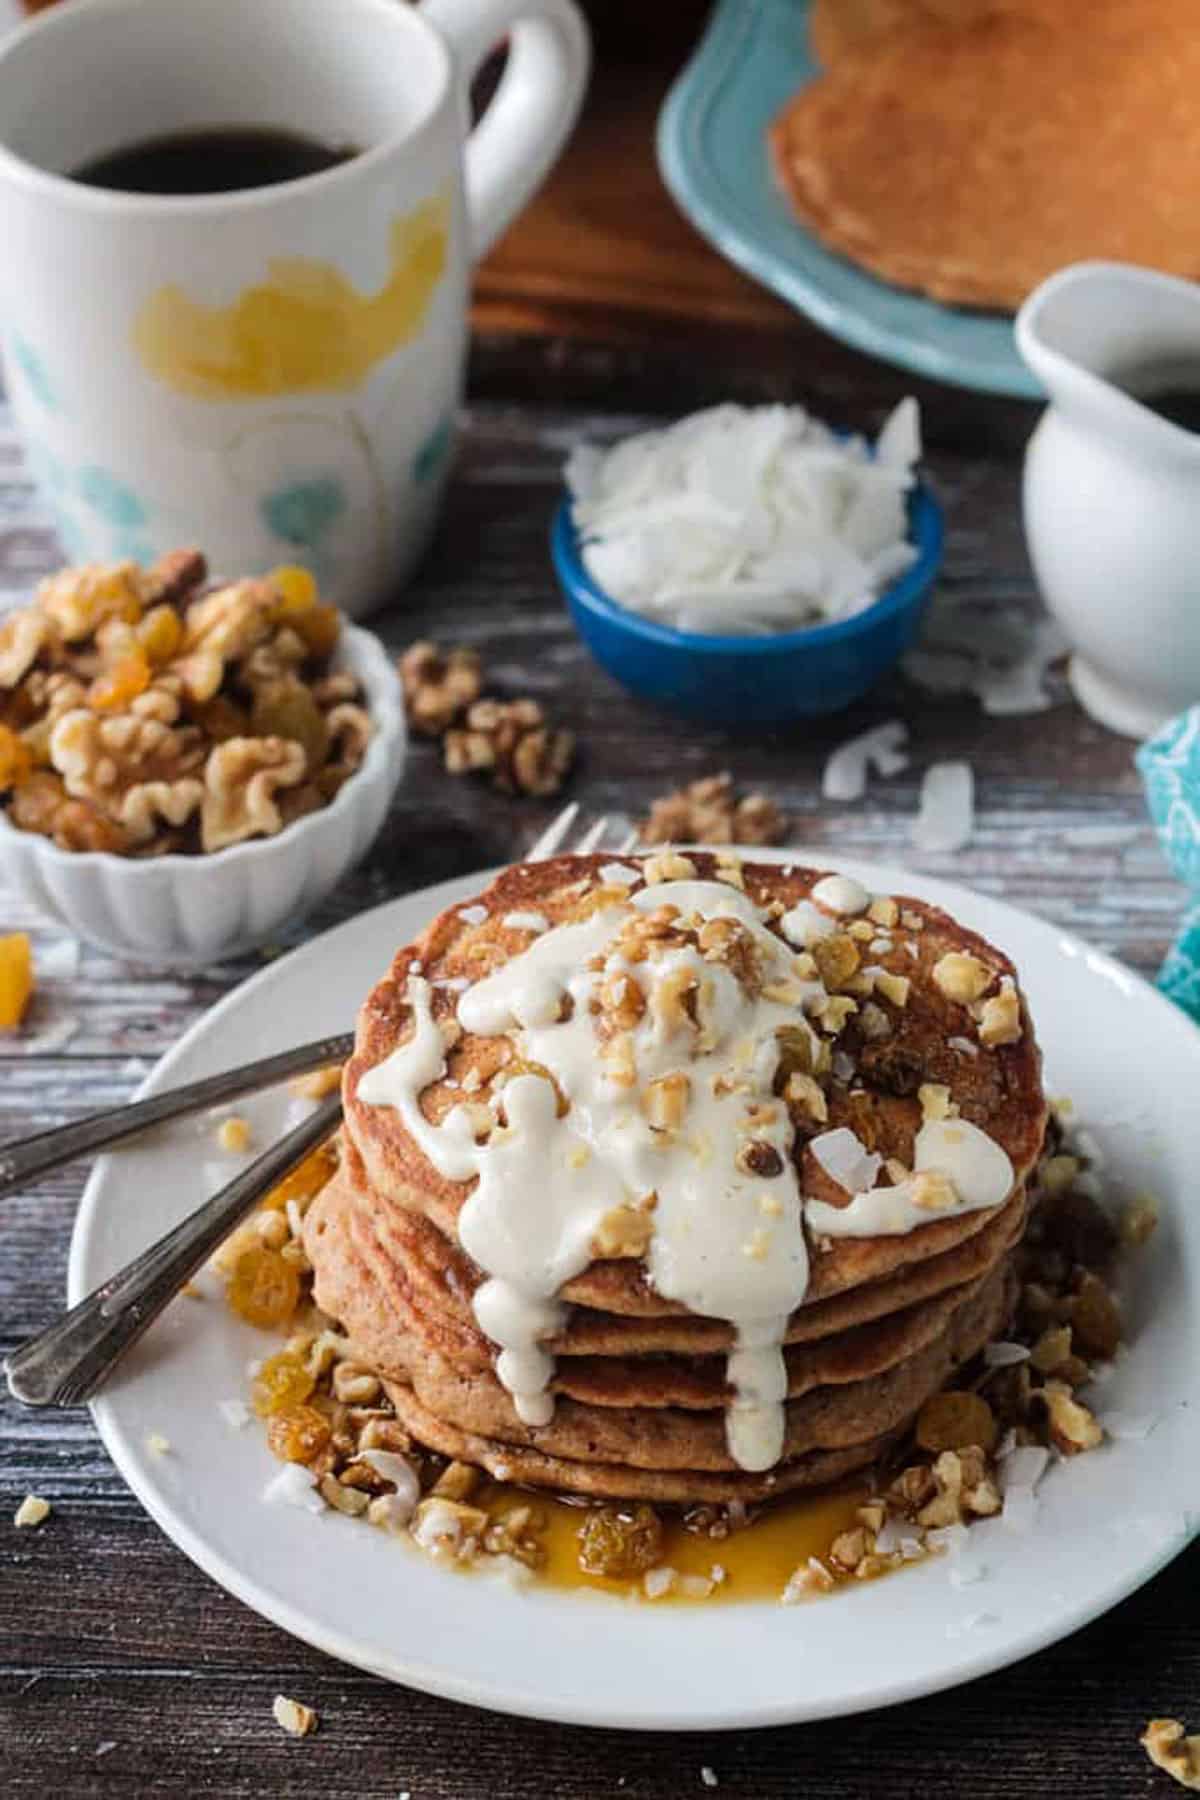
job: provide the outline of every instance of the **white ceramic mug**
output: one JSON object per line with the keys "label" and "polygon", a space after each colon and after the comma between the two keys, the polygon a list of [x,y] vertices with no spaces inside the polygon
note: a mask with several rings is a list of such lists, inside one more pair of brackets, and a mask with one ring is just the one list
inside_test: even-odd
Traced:
{"label": "white ceramic mug", "polygon": [[[559,152],[582,100],[588,65],[587,30],[572,0],[336,0],[75,0],[42,15],[0,46],[0,317],[10,393],[32,465],[72,560],[147,559],[176,545],[196,544],[228,575],[304,561],[343,608],[360,615],[394,595],[430,536],[451,451],[466,352],[469,270],[528,199]],[[168,133],[232,125],[281,128],[360,148],[362,154],[322,172],[275,186],[186,198],[107,191],[64,178],[104,153]],[[469,131],[468,82],[505,33],[510,50],[499,88],[476,130]]]}

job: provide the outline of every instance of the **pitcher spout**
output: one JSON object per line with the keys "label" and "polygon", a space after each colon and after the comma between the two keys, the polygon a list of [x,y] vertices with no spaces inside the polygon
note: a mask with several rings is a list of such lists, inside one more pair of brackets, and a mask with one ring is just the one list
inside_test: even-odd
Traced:
{"label": "pitcher spout", "polygon": [[[1075,264],[1051,276],[1028,297],[1017,316],[1015,328],[1018,350],[1055,405],[1085,428],[1122,438],[1142,453],[1200,460],[1200,285],[1133,265],[1095,261]],[[1159,395],[1195,394],[1194,419],[1176,418],[1170,407],[1155,405]]]}

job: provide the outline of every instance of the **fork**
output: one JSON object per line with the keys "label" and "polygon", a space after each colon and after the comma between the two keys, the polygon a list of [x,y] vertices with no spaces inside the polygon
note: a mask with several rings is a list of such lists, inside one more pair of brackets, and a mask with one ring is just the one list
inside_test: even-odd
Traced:
{"label": "fork", "polygon": [[[46,1329],[10,1354],[4,1366],[9,1390],[18,1401],[31,1406],[76,1406],[95,1396],[115,1366],[218,1245],[262,1196],[338,1126],[342,1111],[341,1095],[335,1094],[178,1225]],[[152,1126],[271,1085],[291,1076],[347,1059],[354,1047],[353,1033],[325,1037],[314,1042],[0,1148],[0,1197],[90,1152],[118,1144]],[[557,852],[576,830],[575,855],[597,851],[611,825],[607,814],[587,821],[573,802],[554,819],[527,852],[526,861],[543,861]],[[614,853],[627,854],[637,842],[637,831],[625,835]]]}

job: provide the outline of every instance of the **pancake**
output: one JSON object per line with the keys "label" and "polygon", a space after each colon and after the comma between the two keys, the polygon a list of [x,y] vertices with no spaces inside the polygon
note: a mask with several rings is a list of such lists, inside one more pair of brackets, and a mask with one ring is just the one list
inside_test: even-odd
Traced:
{"label": "pancake", "polygon": [[[349,1222],[335,1220],[341,1253],[334,1260],[323,1259],[315,1297],[322,1309],[338,1317],[353,1344],[356,1359],[385,1376],[396,1377],[418,1353],[452,1362],[461,1373],[491,1373],[495,1350],[466,1308],[437,1306],[435,1295],[414,1292],[405,1259],[388,1255],[376,1227],[380,1211],[359,1206]],[[818,1386],[853,1382],[882,1372],[943,1336],[958,1308],[990,1279],[990,1269],[983,1277],[947,1289],[933,1297],[895,1308],[883,1317],[785,1348],[789,1396],[795,1398]],[[611,1407],[677,1406],[696,1409],[722,1408],[730,1398],[723,1355],[645,1354],[625,1346],[608,1352],[559,1357],[552,1391],[592,1405]],[[334,1182],[320,1198],[326,1216],[312,1227],[318,1242],[334,1213],[355,1203]]]}
{"label": "pancake", "polygon": [[[306,1219],[310,1257],[318,1268],[318,1303],[341,1319],[360,1345],[386,1334],[390,1308],[412,1307],[439,1314],[445,1326],[458,1325],[460,1353],[490,1362],[493,1349],[476,1325],[470,1301],[483,1276],[468,1256],[421,1215],[387,1201],[367,1187],[358,1153],[348,1144],[342,1168],[318,1198]],[[889,1278],[850,1289],[823,1301],[807,1302],[790,1317],[785,1339],[789,1345],[809,1342],[875,1320],[979,1278],[1018,1240],[1025,1222],[1025,1200],[1021,1193],[996,1212],[978,1232],[955,1248],[905,1268]],[[660,1317],[613,1313],[576,1305],[570,1308],[563,1330],[547,1339],[547,1348],[559,1357],[661,1354],[704,1355],[727,1351],[733,1344],[733,1329],[721,1320],[698,1318],[682,1309]],[[374,1255],[370,1279],[381,1291],[374,1299],[338,1267],[342,1248],[352,1240],[360,1244],[369,1231]],[[381,1324],[371,1322],[376,1299],[382,1302]],[[331,1230],[330,1245],[319,1241]],[[372,1355],[385,1354],[377,1342]]]}
{"label": "pancake", "polygon": [[804,1490],[825,1487],[879,1461],[895,1440],[884,1437],[845,1450],[818,1452],[762,1474],[650,1470],[600,1463],[577,1463],[520,1445],[512,1445],[461,1429],[424,1407],[408,1385],[391,1380],[384,1385],[400,1421],[419,1442],[445,1456],[475,1464],[499,1481],[599,1499],[643,1500],[668,1505],[756,1503]]}
{"label": "pancake", "polygon": [[[670,1406],[602,1407],[561,1398],[548,1425],[532,1427],[520,1419],[507,1392],[491,1373],[466,1372],[428,1353],[425,1346],[396,1334],[395,1345],[409,1360],[407,1379],[420,1403],[438,1416],[470,1432],[537,1449],[572,1461],[618,1463],[634,1468],[733,1471],[737,1468],[726,1443],[723,1408],[698,1412]],[[782,1464],[813,1451],[845,1449],[902,1428],[950,1376],[1000,1330],[1011,1314],[1016,1288],[1009,1266],[1003,1265],[955,1308],[946,1331],[935,1341],[885,1371],[836,1387],[819,1387],[787,1403]]]}
{"label": "pancake", "polygon": [[[836,1042],[856,1063],[857,1085],[830,1087],[828,1128],[853,1127],[869,1149],[910,1164],[922,1110],[915,1094],[921,1082],[952,1084],[963,1117],[988,1132],[1007,1152],[1020,1182],[1034,1165],[1046,1125],[1038,1049],[1027,1013],[1020,1041],[969,1056],[952,1047],[970,1025],[962,1007],[946,999],[930,979],[933,966],[948,952],[976,955],[1001,977],[1016,978],[1010,959],[936,908],[912,898],[896,897],[903,913],[920,922],[919,929],[897,931],[893,951],[872,953],[872,964],[911,980],[909,1004],[895,1015],[889,1040],[865,1043],[853,1017]],[[611,858],[562,857],[506,870],[478,900],[446,910],[414,945],[402,949],[359,1013],[356,1047],[343,1080],[348,1133],[375,1190],[426,1214],[451,1238],[471,1184],[449,1181],[432,1166],[390,1108],[363,1105],[357,1092],[363,1074],[386,1059],[412,1028],[406,990],[410,971],[419,970],[433,985],[433,1017],[452,1019],[458,994],[444,983],[474,982],[527,947],[530,935],[503,921],[533,911],[554,924],[575,922],[596,909],[597,895],[617,891],[601,877]],[[983,1228],[984,1216],[968,1213],[896,1238],[839,1240],[815,1262],[808,1296],[814,1300],[863,1284],[953,1247]],[[421,1097],[422,1112],[436,1123],[463,1099],[464,1083],[479,1077],[472,1097],[484,1101],[510,1053],[507,1045],[466,1032],[447,1057],[445,1079],[430,1084]],[[563,1288],[565,1298],[606,1311],[626,1310],[651,1316],[673,1309],[649,1288],[641,1265],[598,1261]],[[823,871],[746,863],[742,871],[747,893],[759,904],[790,908],[809,897]],[[689,857],[701,879],[718,878],[720,858],[699,851]],[[838,1202],[810,1157],[804,1167],[809,1191]],[[800,1123],[797,1129],[812,1138],[822,1127]]]}
{"label": "pancake", "polygon": [[1066,29],[1047,4],[968,12],[966,29],[934,17],[929,7],[888,6],[869,8],[863,2],[840,34],[830,15],[817,28],[827,71],[794,97],[770,128],[770,150],[779,182],[798,217],[830,247],[888,281],[964,306],[1015,309],[1041,280],[1066,264],[1090,258],[1118,259],[1193,278],[1200,272],[1200,192],[1191,173],[1200,154],[1200,120],[1191,98],[1200,75],[1200,43],[1193,7],[1152,0],[1136,10],[1109,2],[1089,9],[1085,27]]}
{"label": "pancake", "polygon": [[345,1081],[344,1153],[338,1173],[307,1211],[304,1234],[319,1306],[343,1326],[355,1359],[384,1378],[401,1418],[428,1447],[568,1493],[690,1500],[759,1496],[828,1481],[873,1462],[929,1398],[1010,1318],[1027,1179],[1041,1148],[1046,1113],[1036,1040],[1008,958],[941,911],[916,900],[871,897],[841,877],[710,854],[669,852],[616,865],[601,857],[565,857],[504,872],[478,900],[451,908],[399,955],[363,1005]]}

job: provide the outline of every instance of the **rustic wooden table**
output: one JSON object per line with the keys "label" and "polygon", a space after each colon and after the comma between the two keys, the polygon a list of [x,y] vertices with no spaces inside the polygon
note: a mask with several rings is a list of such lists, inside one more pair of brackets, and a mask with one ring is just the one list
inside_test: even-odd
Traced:
{"label": "rustic wooden table", "polygon": [[[155,1529],[110,1466],[85,1413],[27,1414],[5,1398],[0,1404],[0,1783],[4,1795],[309,1794],[358,1800],[701,1795],[707,1767],[725,1796],[970,1794],[975,1800],[1168,1793],[1135,1741],[1148,1716],[1193,1713],[1200,1690],[1200,1618],[1188,1599],[1200,1570],[1200,1546],[1105,1619],[1028,1662],[957,1692],[865,1718],[747,1735],[670,1737],[573,1730],[474,1713],[338,1666],[256,1617],[206,1579]],[[614,288],[573,332],[608,223],[589,213],[570,294],[522,282],[569,210],[570,189],[556,183],[524,227],[528,259],[512,239],[483,276],[463,442],[440,537],[418,581],[377,625],[393,650],[422,634],[475,644],[505,692],[536,695],[578,730],[583,751],[572,791],[587,807],[638,814],[666,787],[724,767],[789,810],[796,840],[838,852],[913,860],[1024,904],[1153,972],[1181,906],[1147,826],[1129,745],[1089,723],[1052,676],[1053,708],[1030,718],[986,719],[973,699],[935,698],[896,676],[850,714],[761,740],[684,727],[629,699],[589,661],[562,611],[546,556],[546,531],[564,449],[580,433],[604,438],[719,397],[800,399],[827,416],[870,424],[913,383],[838,348],[728,272],[689,237],[647,174],[637,236],[656,274],[644,305]],[[67,948],[42,986],[27,1041],[0,1046],[0,1136],[12,1136],[119,1102],[160,1053],[255,962],[181,979],[84,950],[74,973]],[[950,518],[944,587],[988,612],[1000,605],[1036,609],[1017,513],[1019,452],[1032,418],[1028,409],[921,385],[931,472]],[[394,894],[505,859],[526,844],[553,809],[445,776],[431,747],[417,744],[390,820],[367,861],[297,939]],[[5,1204],[0,1262],[0,1354],[46,1323],[62,1303],[68,1238],[84,1171],[75,1169]],[[969,757],[977,775],[978,820],[970,846],[948,859],[913,858],[907,842],[922,767],[946,756]],[[23,590],[58,557],[6,420],[0,417],[0,600]],[[913,766],[848,808],[821,800],[820,770],[832,745],[890,716],[911,726]],[[286,1739],[270,1717],[279,1690],[317,1706],[322,1728],[302,1744]],[[27,1489],[51,1499],[54,1516],[37,1532],[13,1530],[11,1512]],[[57,939],[17,905],[0,905],[0,929],[29,928],[43,954]],[[608,141],[594,117],[584,144]]]}

